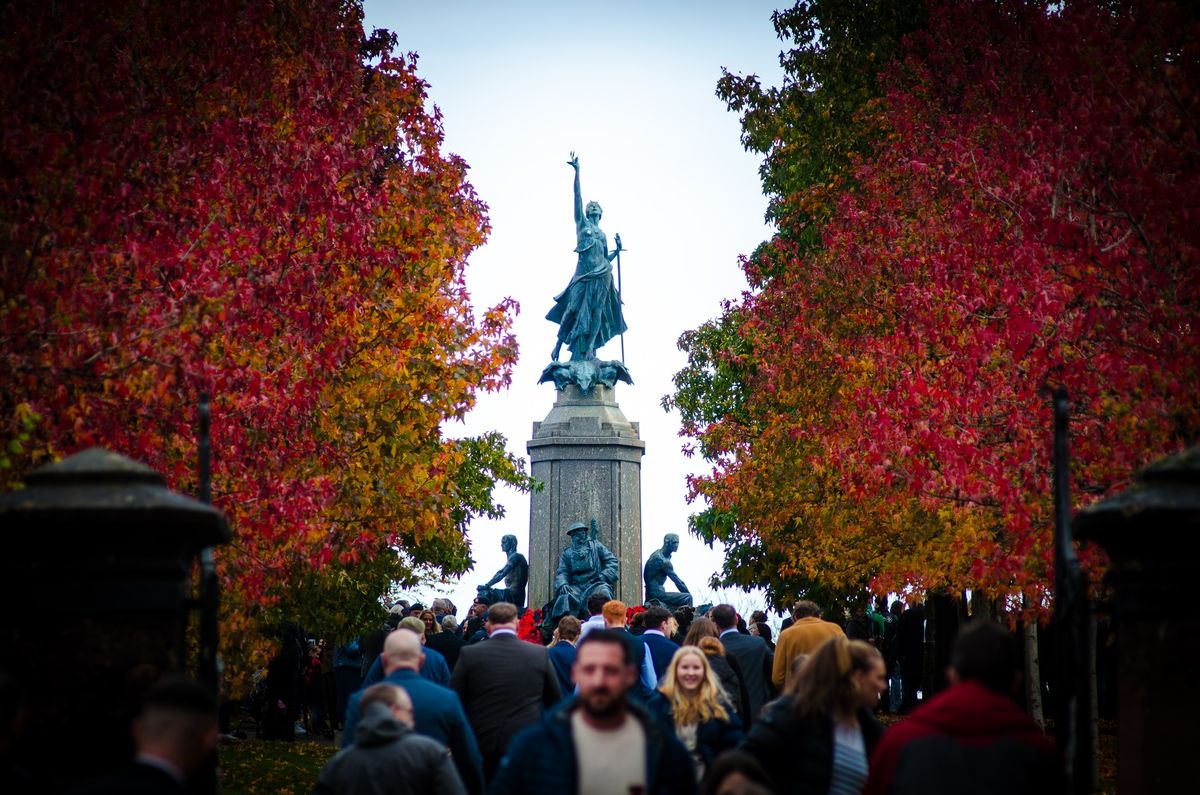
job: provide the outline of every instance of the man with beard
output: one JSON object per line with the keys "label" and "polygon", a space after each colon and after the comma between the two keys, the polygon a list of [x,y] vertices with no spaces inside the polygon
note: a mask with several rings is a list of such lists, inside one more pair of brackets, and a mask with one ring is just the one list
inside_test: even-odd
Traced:
{"label": "man with beard", "polygon": [[547,714],[541,722],[522,731],[513,740],[488,793],[496,795],[511,793],[577,793],[581,795],[626,795],[631,792],[643,792],[649,795],[696,792],[696,783],[690,756],[681,743],[626,696],[638,678],[628,643],[620,633],[608,629],[594,631],[579,643],[572,677],[578,689],[577,696]]}

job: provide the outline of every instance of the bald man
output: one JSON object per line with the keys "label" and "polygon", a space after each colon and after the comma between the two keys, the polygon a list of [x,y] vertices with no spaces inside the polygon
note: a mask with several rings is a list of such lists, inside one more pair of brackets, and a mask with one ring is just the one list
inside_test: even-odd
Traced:
{"label": "bald man", "polygon": [[342,793],[376,792],[380,782],[387,782],[387,791],[396,795],[462,795],[466,792],[446,748],[431,738],[417,735],[413,730],[413,706],[409,695],[401,688],[389,683],[381,683],[364,690],[359,700],[363,716],[357,727],[357,744],[342,750],[330,760],[322,771],[314,792],[318,795],[338,795]]}
{"label": "bald man", "polygon": [[[459,774],[469,793],[477,795],[483,791],[482,761],[475,736],[467,719],[458,696],[454,691],[423,678],[418,674],[425,657],[419,636],[406,629],[399,629],[386,636],[380,660],[385,675],[382,681],[403,688],[412,700],[414,729],[417,733],[434,739],[449,749]],[[342,740],[344,749],[353,745],[360,713],[359,701],[363,690],[350,697]]]}

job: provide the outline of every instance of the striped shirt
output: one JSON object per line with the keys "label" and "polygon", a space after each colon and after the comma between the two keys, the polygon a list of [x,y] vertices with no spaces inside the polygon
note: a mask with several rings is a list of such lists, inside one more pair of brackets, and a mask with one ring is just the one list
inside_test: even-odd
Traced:
{"label": "striped shirt", "polygon": [[839,722],[834,725],[834,754],[829,795],[860,795],[868,777],[868,768],[866,751],[861,731],[857,725],[848,728]]}

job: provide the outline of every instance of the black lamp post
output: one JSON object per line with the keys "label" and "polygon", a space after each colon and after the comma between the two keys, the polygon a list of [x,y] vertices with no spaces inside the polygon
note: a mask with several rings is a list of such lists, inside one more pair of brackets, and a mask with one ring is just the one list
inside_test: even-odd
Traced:
{"label": "black lamp post", "polygon": [[201,550],[231,540],[230,528],[220,511],[168,489],[161,474],[111,451],[94,448],[29,473],[23,489],[0,496],[0,592],[7,617],[0,638],[0,666],[16,679],[24,698],[28,719],[19,740],[19,757],[49,792],[124,763],[130,756],[129,722],[142,691],[163,673],[187,670],[190,653],[216,654],[187,643],[190,614],[201,603],[194,598],[194,571]]}
{"label": "black lamp post", "polygon": [[1079,537],[1099,543],[1111,558],[1106,580],[1113,588],[1118,647],[1118,791],[1124,793],[1192,791],[1196,785],[1187,760],[1194,751],[1195,717],[1200,706],[1200,690],[1194,685],[1196,662],[1200,657],[1200,610],[1194,602],[1196,569],[1200,545],[1200,446],[1160,461],[1140,471],[1132,488],[1078,512],[1074,524]]}

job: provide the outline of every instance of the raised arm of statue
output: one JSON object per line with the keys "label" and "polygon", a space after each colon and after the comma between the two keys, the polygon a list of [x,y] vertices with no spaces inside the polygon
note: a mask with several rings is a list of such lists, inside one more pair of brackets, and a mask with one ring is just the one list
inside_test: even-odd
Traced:
{"label": "raised arm of statue", "polygon": [[577,226],[582,222],[584,218],[580,184],[579,167],[578,158],[572,150],[571,159],[567,162],[574,169],[574,218]]}

